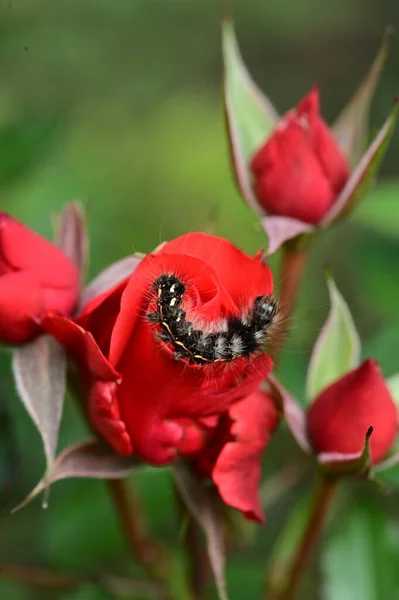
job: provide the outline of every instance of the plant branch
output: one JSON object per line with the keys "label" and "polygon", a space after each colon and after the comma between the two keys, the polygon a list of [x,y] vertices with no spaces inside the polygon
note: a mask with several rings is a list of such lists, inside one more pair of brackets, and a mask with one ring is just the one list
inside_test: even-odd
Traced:
{"label": "plant branch", "polygon": [[107,485],[122,527],[128,547],[133,558],[138,560],[152,578],[158,581],[164,581],[167,576],[167,569],[165,552],[155,540],[151,539],[146,528],[145,519],[138,497],[135,494],[132,486],[125,479],[115,479],[113,480],[107,480]]}
{"label": "plant branch", "polygon": [[279,564],[279,571],[284,572],[284,576],[275,578],[271,576],[269,584],[269,588],[267,596],[268,600],[292,600],[296,597],[304,576],[306,573],[314,553],[316,547],[320,539],[325,521],[337,489],[337,480],[328,479],[322,476],[317,482],[313,501],[305,526],[297,544],[295,544],[295,550],[292,559],[287,566],[285,564],[283,570]]}
{"label": "plant branch", "polygon": [[184,546],[187,551],[187,577],[192,595],[194,600],[200,600],[206,597],[207,586],[211,572],[207,549],[204,543],[202,533],[198,524],[188,511],[183,499],[180,494],[179,489],[175,486],[177,505],[180,522],[184,525],[183,542]]}
{"label": "plant branch", "polygon": [[298,241],[292,242],[284,243],[282,249],[279,278],[280,285],[279,290],[279,300],[281,316],[281,321],[277,343],[274,348],[274,355],[277,356],[286,337],[287,333],[289,320],[294,310],[301,280],[307,260],[307,249],[302,247]]}

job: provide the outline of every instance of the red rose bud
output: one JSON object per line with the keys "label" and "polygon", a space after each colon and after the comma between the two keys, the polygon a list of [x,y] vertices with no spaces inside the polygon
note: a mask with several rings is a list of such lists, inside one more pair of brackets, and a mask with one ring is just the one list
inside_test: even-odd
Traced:
{"label": "red rose bud", "polygon": [[69,314],[77,302],[79,287],[79,276],[76,268],[61,250],[7,214],[0,213],[0,342],[14,344],[26,342],[33,338],[39,331],[36,321],[50,309]]}
{"label": "red rose bud", "polygon": [[371,461],[376,464],[385,456],[392,446],[396,437],[398,426],[398,415],[396,406],[377,363],[372,360],[366,360],[363,364],[326,388],[317,398],[308,410],[307,419],[308,436],[316,454],[327,453],[354,454],[361,451],[363,447],[367,430],[372,426],[373,430],[370,440]]}
{"label": "red rose bud", "polygon": [[286,114],[272,135],[256,153],[251,162],[251,169],[254,175],[254,188],[259,201],[266,213],[294,218],[310,224],[317,224],[332,206],[349,177],[349,166],[331,132],[319,113],[319,90],[315,86],[298,106]]}
{"label": "red rose bud", "polygon": [[[217,448],[216,465],[210,475],[226,502],[248,513],[260,515],[256,497],[261,454],[270,434],[270,403],[264,402],[265,415],[256,397],[248,404],[246,415],[235,414],[233,406],[254,394],[273,366],[267,351],[274,311],[269,297],[273,290],[272,273],[260,256],[250,257],[224,239],[201,233],[192,233],[168,242],[141,260],[129,277],[86,304],[81,314],[74,320],[50,314],[44,319],[43,327],[60,341],[75,358],[81,369],[83,386],[87,391],[89,416],[95,428],[117,452],[123,455],[136,454],[149,463],[163,465],[183,456],[199,459],[210,443]],[[239,498],[239,479],[249,485]],[[231,436],[220,429],[222,421],[231,429]]]}

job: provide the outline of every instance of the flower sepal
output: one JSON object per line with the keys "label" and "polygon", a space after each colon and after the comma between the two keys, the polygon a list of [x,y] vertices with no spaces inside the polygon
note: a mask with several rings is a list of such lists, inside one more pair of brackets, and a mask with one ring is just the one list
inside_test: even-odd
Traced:
{"label": "flower sepal", "polygon": [[370,450],[370,439],[373,432],[373,428],[371,425],[365,434],[363,448],[356,453],[350,453],[328,452],[318,454],[316,458],[319,470],[324,474],[330,477],[339,478],[347,476],[354,476],[368,479],[373,481],[373,471]]}

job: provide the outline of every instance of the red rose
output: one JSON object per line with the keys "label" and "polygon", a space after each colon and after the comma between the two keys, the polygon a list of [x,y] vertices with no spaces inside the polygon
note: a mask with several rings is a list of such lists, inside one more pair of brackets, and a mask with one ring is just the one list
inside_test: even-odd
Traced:
{"label": "red rose", "polygon": [[363,364],[326,388],[316,399],[309,409],[307,416],[307,424],[309,439],[316,453],[327,453],[354,454],[362,450],[367,430],[373,425],[373,432],[370,439],[371,458],[373,463],[378,463],[391,448],[395,440],[398,427],[398,415],[396,407],[377,363],[371,360],[366,360]]}
{"label": "red rose", "polygon": [[312,224],[318,224],[334,203],[349,177],[349,166],[327,125],[320,116],[319,105],[319,91],[315,86],[294,110],[289,111],[278,125],[275,131],[254,156],[251,163],[251,169],[254,175],[254,188],[260,204],[268,214],[286,216]]}
{"label": "red rose", "polygon": [[[134,452],[152,464],[165,464],[182,455],[197,456],[205,448],[223,418],[236,419],[231,411],[234,404],[254,393],[273,365],[270,357],[264,353],[264,343],[270,330],[267,326],[257,335],[259,311],[272,305],[258,299],[271,295],[273,287],[271,271],[258,256],[251,258],[225,240],[208,234],[192,233],[173,240],[143,259],[129,278],[88,303],[75,321],[55,314],[48,315],[43,322],[43,327],[65,345],[81,365],[88,392],[90,417],[95,427],[119,454],[129,455]],[[259,466],[259,447],[268,440],[269,430],[258,432],[254,424],[254,435],[244,434],[241,456],[252,456],[256,470]],[[161,283],[166,276],[173,278],[163,290]],[[255,341],[256,334],[262,345]],[[230,468],[232,479],[236,476]]]}
{"label": "red rose", "polygon": [[14,344],[27,342],[40,332],[36,322],[48,309],[69,313],[74,309],[78,296],[79,288],[79,275],[75,266],[58,248],[7,214],[0,213],[0,342]]}

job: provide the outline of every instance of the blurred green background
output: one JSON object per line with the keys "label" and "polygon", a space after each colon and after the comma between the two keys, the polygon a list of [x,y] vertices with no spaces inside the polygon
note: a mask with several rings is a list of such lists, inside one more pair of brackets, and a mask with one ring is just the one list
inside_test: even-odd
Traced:
{"label": "blurred green background", "polygon": [[[18,0],[0,3],[0,210],[10,212],[45,235],[51,235],[50,216],[69,200],[80,199],[89,206],[91,246],[90,277],[114,260],[134,251],[148,252],[160,242],[188,231],[211,229],[252,253],[266,243],[257,221],[242,202],[231,182],[221,108],[220,4],[214,0]],[[321,85],[323,114],[332,121],[364,75],[375,54],[386,25],[399,25],[398,0],[237,0],[232,3],[241,50],[252,74],[282,113],[296,103],[316,81]],[[331,265],[339,287],[349,304],[364,341],[364,354],[379,359],[387,376],[399,370],[399,233],[399,183],[398,177],[399,134],[395,136],[386,157],[379,182],[346,223],[329,231],[312,251],[286,350],[277,368],[287,386],[301,399],[309,353],[328,309],[322,265]],[[8,353],[1,357],[0,452],[1,497],[0,562],[39,565],[75,572],[141,573],[139,567],[130,564],[104,484],[98,481],[66,481],[52,488],[49,510],[42,511],[39,500],[11,517],[10,508],[25,495],[41,475],[44,464],[39,437],[14,395]],[[399,597],[398,494],[385,495],[367,486],[348,486],[338,518],[326,542],[306,597],[330,600],[389,600]],[[260,598],[269,552],[291,508],[307,482],[306,477],[269,507],[267,527],[247,527],[248,541],[229,563],[228,579],[232,600]],[[133,476],[153,532],[166,541],[178,558],[180,541],[173,493],[167,470],[149,470]],[[386,116],[394,96],[399,90],[399,33],[392,37],[392,50],[372,108],[371,130],[375,132]],[[0,599],[31,599],[99,600],[115,597],[90,585],[64,593],[0,581]],[[275,439],[265,461],[266,482],[285,463],[296,460],[300,452],[284,430]],[[86,435],[73,407],[67,404],[59,447]],[[399,488],[399,475],[392,472],[391,485]],[[278,281],[276,258],[271,261]],[[263,495],[270,498],[270,486]]]}

